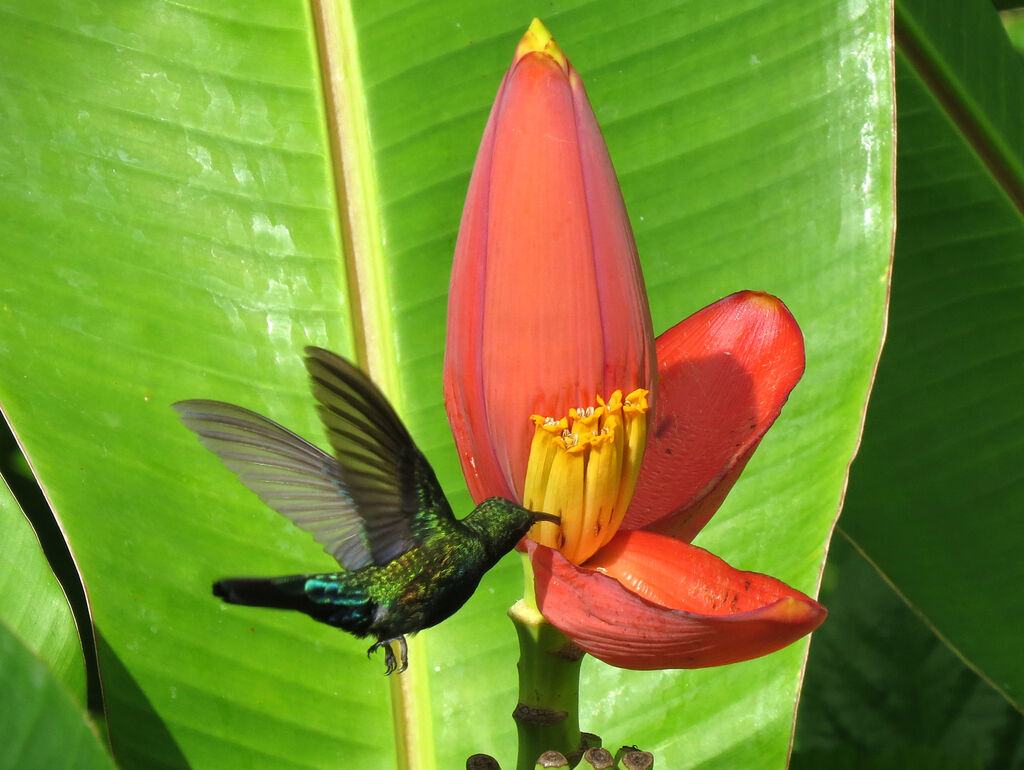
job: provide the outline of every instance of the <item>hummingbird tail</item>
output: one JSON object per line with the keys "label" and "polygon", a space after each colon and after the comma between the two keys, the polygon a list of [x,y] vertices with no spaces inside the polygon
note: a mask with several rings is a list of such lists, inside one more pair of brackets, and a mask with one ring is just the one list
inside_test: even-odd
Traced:
{"label": "hummingbird tail", "polygon": [[363,588],[348,581],[351,573],[315,574],[262,578],[228,578],[213,583],[213,594],[229,603],[251,606],[300,611],[317,620],[343,629],[361,637],[368,634],[378,609]]}
{"label": "hummingbird tail", "polygon": [[257,578],[230,578],[219,580],[213,584],[213,594],[229,603],[253,606],[307,611],[311,602],[305,593],[306,575],[293,577]]}

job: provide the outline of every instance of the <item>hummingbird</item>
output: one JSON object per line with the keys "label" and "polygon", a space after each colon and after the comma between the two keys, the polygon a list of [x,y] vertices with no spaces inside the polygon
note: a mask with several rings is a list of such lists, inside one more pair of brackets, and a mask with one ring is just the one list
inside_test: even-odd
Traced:
{"label": "hummingbird", "polygon": [[[241,577],[220,579],[213,584],[213,594],[231,604],[294,610],[359,637],[376,636],[366,655],[384,647],[386,674],[405,671],[408,665],[407,635],[438,624],[458,610],[474,592],[483,574],[509,552],[536,521],[560,521],[554,515],[532,512],[510,500],[487,498],[462,520],[456,519],[432,468],[384,395],[360,369],[333,353],[318,347],[305,347],[305,364],[333,456],[266,417],[232,404],[209,400],[187,400],[173,404],[183,423],[264,503],[309,533],[338,561],[342,571],[274,577]],[[402,663],[396,661],[391,643],[399,642]]]}

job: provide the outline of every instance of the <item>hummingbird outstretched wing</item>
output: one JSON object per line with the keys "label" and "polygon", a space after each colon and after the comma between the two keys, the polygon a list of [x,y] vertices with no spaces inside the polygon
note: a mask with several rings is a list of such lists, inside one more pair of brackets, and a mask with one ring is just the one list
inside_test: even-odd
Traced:
{"label": "hummingbird outstretched wing", "polygon": [[305,364],[311,378],[311,386],[328,439],[341,465],[363,521],[374,561],[382,565],[422,541],[439,525],[454,524],[455,518],[430,463],[417,447],[389,401],[365,373],[343,358],[322,348],[307,346]]}
{"label": "hummingbird outstretched wing", "polygon": [[314,536],[345,569],[356,570],[372,562],[382,565],[419,543],[427,529],[424,517],[455,519],[430,467],[385,397],[360,369],[326,350],[306,347],[306,364],[335,457],[269,419],[242,407],[211,400],[190,400],[173,404],[185,425],[197,433],[202,443],[219,457],[259,499]]}

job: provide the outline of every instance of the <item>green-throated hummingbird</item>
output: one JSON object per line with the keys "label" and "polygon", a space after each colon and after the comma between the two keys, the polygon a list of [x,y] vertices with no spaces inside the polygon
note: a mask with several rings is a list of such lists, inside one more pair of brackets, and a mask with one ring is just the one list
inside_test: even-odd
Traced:
{"label": "green-throated hummingbird", "polygon": [[[484,500],[464,519],[456,520],[432,469],[384,395],[359,368],[327,350],[307,346],[305,362],[334,457],[274,422],[242,407],[210,400],[188,400],[173,404],[183,421],[263,502],[309,532],[344,569],[338,572],[265,578],[254,577],[226,578],[213,583],[213,593],[229,603],[296,610],[360,637],[376,636],[368,655],[383,645],[387,673],[408,668],[406,635],[446,620],[468,600],[485,572],[514,547],[536,521],[558,521],[557,517],[531,511],[501,497]],[[400,642],[401,666],[397,664],[390,642]]]}

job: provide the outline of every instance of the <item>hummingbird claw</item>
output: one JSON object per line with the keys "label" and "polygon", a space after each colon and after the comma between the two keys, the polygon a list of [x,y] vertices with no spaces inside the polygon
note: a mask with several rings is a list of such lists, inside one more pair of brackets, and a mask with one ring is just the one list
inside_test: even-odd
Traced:
{"label": "hummingbird claw", "polygon": [[[406,639],[403,634],[402,636],[379,640],[368,649],[367,653],[368,659],[378,648],[383,647],[385,651],[386,676],[396,672],[400,673],[404,672],[408,667],[408,648]],[[399,666],[390,643],[399,641],[401,657],[401,666]]]}
{"label": "hummingbird claw", "polygon": [[403,673],[408,667],[408,647],[406,639],[404,635],[398,637],[400,646],[401,658],[401,668],[399,669],[399,673]]}

